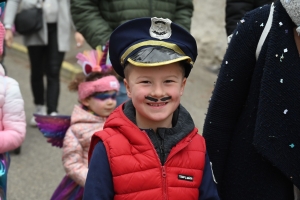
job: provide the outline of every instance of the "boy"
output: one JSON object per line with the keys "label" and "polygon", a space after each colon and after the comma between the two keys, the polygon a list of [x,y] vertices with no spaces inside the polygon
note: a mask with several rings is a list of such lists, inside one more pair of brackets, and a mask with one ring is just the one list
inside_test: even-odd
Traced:
{"label": "boy", "polygon": [[162,199],[185,199],[189,200],[196,199],[219,199],[210,166],[203,137],[199,135],[190,115],[180,104],[180,99],[193,63],[197,56],[197,48],[195,39],[185,30],[168,19],[156,18],[141,18],[127,22],[116,29],[112,34],[110,40],[110,58],[115,71],[124,78],[127,94],[131,99],[115,110],[107,120],[103,130],[94,134],[91,141],[89,170],[85,186],[84,199],[90,200],[97,199],[149,199],[153,200]]}

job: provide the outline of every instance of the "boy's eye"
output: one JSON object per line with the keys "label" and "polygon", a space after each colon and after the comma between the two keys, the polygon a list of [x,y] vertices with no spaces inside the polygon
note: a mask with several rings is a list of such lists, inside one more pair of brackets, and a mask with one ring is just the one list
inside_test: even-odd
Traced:
{"label": "boy's eye", "polygon": [[167,80],[164,82],[169,83],[175,82],[172,80]]}
{"label": "boy's eye", "polygon": [[151,82],[149,81],[142,81],[139,83],[149,84]]}

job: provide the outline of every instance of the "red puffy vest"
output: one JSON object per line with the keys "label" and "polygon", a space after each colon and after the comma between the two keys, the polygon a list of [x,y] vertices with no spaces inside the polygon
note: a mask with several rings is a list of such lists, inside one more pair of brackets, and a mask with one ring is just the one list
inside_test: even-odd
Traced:
{"label": "red puffy vest", "polygon": [[91,146],[89,154],[90,159],[94,146],[101,140],[104,144],[107,152],[113,179],[115,195],[114,200],[158,200],[162,199],[177,200],[189,200],[198,199],[199,195],[199,189],[202,179],[205,160],[206,147],[203,137],[198,134],[196,128],[176,145],[172,149],[163,167],[161,164],[159,158],[153,145],[150,139],[144,131],[142,131],[125,116],[121,109],[112,114],[119,117],[110,116],[105,125],[105,129],[94,134],[92,138]]}

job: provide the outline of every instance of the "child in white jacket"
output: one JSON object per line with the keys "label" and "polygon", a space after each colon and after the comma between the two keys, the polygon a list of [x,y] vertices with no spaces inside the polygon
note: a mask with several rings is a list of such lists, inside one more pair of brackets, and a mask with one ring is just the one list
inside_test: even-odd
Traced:
{"label": "child in white jacket", "polygon": [[[24,141],[26,130],[26,124],[24,108],[24,102],[20,90],[19,85],[17,81],[9,77],[5,76],[4,68],[0,65],[0,200],[6,200],[7,173],[10,161],[9,154],[8,152],[17,148],[21,146],[22,142]],[[4,32],[2,24],[0,22],[0,40],[2,41],[3,38],[1,38]],[[2,52],[0,49],[0,55]]]}

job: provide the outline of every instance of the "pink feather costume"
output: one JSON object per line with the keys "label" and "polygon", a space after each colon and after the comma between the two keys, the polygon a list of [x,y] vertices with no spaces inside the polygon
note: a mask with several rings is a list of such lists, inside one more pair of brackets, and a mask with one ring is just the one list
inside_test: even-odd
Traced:
{"label": "pink feather costume", "polygon": [[[53,194],[50,200],[63,200],[67,199],[78,200],[83,198],[83,192],[88,170],[88,153],[90,145],[91,136],[96,132],[103,129],[103,126],[106,120],[106,117],[101,117],[94,114],[82,106],[75,105],[71,117],[67,116],[49,116],[35,115],[40,130],[53,146],[63,147],[63,154],[62,159],[64,168],[67,173]],[[87,76],[92,72],[100,72],[111,69],[111,65],[107,63],[107,58],[108,44],[103,52],[98,48],[95,50],[87,51],[77,54],[78,63],[82,66],[84,74]],[[119,91],[119,83],[115,76],[105,76],[105,77],[92,81],[79,83],[78,94],[79,100],[83,100],[96,92],[103,92],[112,90]]]}

